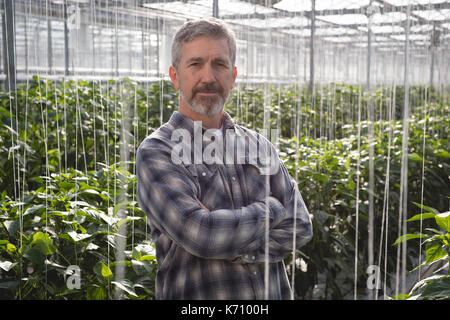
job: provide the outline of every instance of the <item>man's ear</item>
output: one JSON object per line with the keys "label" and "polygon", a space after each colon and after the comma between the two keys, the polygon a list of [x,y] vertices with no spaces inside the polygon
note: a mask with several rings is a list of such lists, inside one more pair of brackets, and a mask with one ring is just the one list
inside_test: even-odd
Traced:
{"label": "man's ear", "polygon": [[232,84],[230,89],[234,89],[232,88],[234,87],[237,75],[237,68],[235,65],[233,72],[233,79]]}
{"label": "man's ear", "polygon": [[179,90],[179,86],[177,72],[175,68],[176,67],[170,66],[169,71],[169,76],[176,90]]}

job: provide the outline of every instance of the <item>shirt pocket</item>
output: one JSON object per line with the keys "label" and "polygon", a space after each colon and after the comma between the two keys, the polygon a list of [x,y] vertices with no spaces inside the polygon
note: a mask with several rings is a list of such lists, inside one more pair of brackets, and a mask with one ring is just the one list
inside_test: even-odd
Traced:
{"label": "shirt pocket", "polygon": [[210,210],[214,210],[219,209],[224,207],[224,200],[223,196],[225,193],[224,186],[224,182],[218,168],[217,164],[208,165],[204,164],[188,164],[190,165],[185,165],[187,169],[194,177],[198,183],[199,190],[198,199]]}

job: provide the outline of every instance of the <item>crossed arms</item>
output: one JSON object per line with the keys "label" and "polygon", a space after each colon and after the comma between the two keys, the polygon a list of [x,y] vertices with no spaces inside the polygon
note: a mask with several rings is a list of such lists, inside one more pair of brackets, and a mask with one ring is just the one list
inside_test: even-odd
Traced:
{"label": "crossed arms", "polygon": [[310,240],[312,236],[312,230],[310,218],[301,196],[296,187],[296,183],[291,179],[284,165],[280,161],[280,169],[276,175],[271,178],[274,182],[269,196],[243,207],[235,209],[228,209],[208,210],[197,198],[197,192],[194,184],[180,165],[173,164],[170,160],[170,152],[144,145],[139,150],[136,161],[138,180],[138,200],[141,207],[148,216],[152,224],[180,246],[193,255],[207,259],[223,259],[232,260],[237,263],[259,263],[265,260],[265,243],[266,217],[269,216],[269,262],[277,262],[285,258],[292,252],[295,232],[295,247],[299,248]]}

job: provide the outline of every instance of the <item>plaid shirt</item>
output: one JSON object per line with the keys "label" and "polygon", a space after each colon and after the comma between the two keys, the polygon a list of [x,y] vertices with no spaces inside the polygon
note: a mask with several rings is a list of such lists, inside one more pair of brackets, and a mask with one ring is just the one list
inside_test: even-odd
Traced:
{"label": "plaid shirt", "polygon": [[[148,215],[152,238],[155,244],[158,267],[156,279],[156,299],[265,299],[265,265],[266,221],[269,216],[269,269],[268,273],[269,299],[291,299],[291,291],[283,260],[292,253],[293,235],[295,229],[297,249],[309,241],[312,236],[312,226],[310,218],[296,184],[289,175],[283,163],[276,157],[277,173],[263,174],[262,166],[256,163],[199,163],[174,163],[172,152],[177,143],[172,137],[175,129],[184,129],[195,137],[195,122],[178,112],[174,112],[169,121],[145,139],[137,151],[136,164],[138,181],[137,196],[140,207]],[[246,135],[253,139],[259,139],[268,149],[275,150],[268,140],[253,131],[234,124],[229,115],[224,113],[223,130],[232,129],[239,136]],[[209,142],[202,138],[204,151]],[[210,210],[205,210],[199,201]],[[202,134],[206,130],[200,127]]]}

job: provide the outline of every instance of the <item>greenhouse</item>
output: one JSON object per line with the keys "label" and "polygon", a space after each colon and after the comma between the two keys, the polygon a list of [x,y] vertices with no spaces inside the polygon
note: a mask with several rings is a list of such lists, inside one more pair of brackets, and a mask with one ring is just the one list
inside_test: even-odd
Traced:
{"label": "greenhouse", "polygon": [[270,140],[301,194],[312,222],[313,238],[283,260],[294,299],[337,300],[450,299],[450,0],[30,0],[1,0],[0,129],[0,299],[35,300],[76,300],[155,299],[155,284],[158,265],[148,217],[138,204],[136,158],[141,142],[170,119],[179,106],[179,93],[170,79],[174,35],[184,22],[213,16],[225,22],[236,36],[236,82],[224,107],[235,123],[265,135]]}

